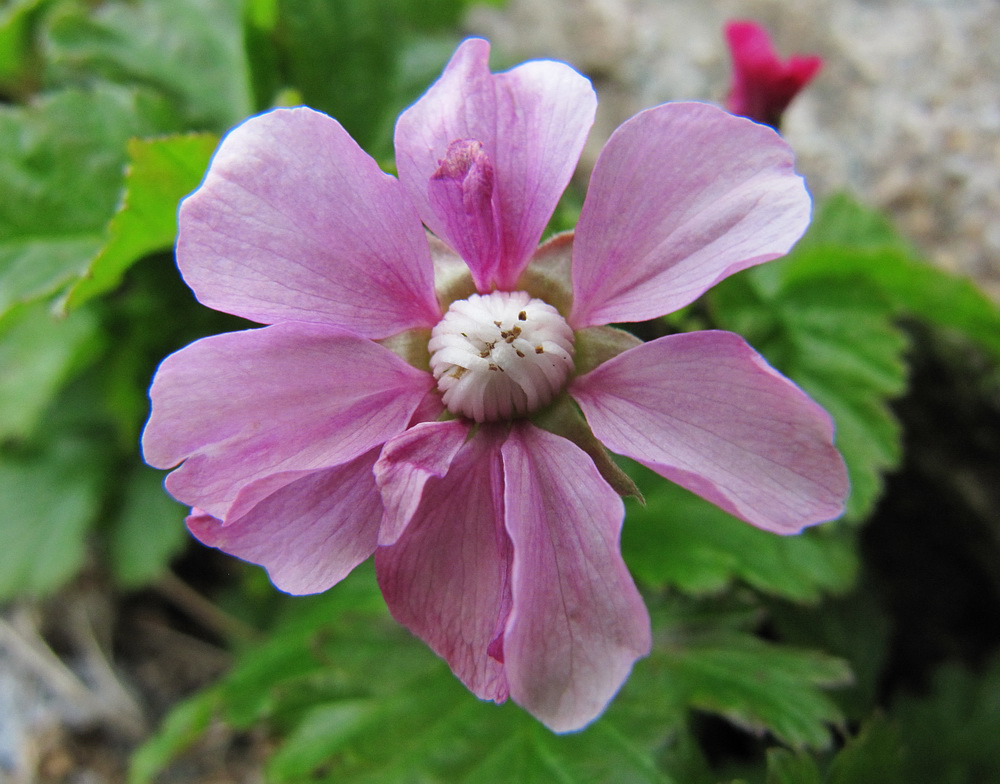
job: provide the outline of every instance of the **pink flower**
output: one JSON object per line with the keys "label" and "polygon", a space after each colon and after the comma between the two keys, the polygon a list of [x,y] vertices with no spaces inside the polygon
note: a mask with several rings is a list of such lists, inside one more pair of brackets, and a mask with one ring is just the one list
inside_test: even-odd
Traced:
{"label": "pink flower", "polygon": [[598,716],[651,643],[648,613],[619,553],[623,503],[613,487],[628,489],[597,439],[764,529],[786,534],[839,515],[848,485],[827,414],[734,334],[714,331],[670,336],[644,344],[607,324],[649,319],[688,304],[724,276],[785,254],[807,226],[811,204],[787,147],[773,131],[701,103],[664,105],[642,112],[616,131],[599,157],[576,233],[537,244],[576,164],[594,117],[596,98],[587,80],[562,63],[539,61],[491,75],[486,41],[464,41],[436,84],[398,120],[395,139],[399,179],[383,174],[334,119],[305,108],[276,110],[247,120],[224,139],[200,188],[181,207],[177,256],[182,275],[204,305],[270,326],[201,339],[164,360],[151,387],[152,414],[142,440],[148,463],[173,470],[166,487],[194,509],[187,523],[199,540],[265,567],[278,588],[296,594],[327,590],[375,552],[378,579],[391,612],[442,657],[476,696],[501,702],[509,696],[557,732],[579,729]]}
{"label": "pink flower", "polygon": [[732,113],[778,128],[784,112],[795,96],[808,84],[821,68],[822,58],[812,55],[792,55],[785,63],[778,57],[767,31],[752,21],[729,21],[725,27],[725,34],[731,53],[733,64],[732,83],[725,107]]}

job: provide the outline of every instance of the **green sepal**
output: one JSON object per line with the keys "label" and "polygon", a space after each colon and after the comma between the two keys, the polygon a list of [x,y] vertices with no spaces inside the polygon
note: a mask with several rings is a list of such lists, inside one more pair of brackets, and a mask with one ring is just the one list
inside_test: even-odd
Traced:
{"label": "green sepal", "polygon": [[423,371],[430,372],[430,355],[428,347],[432,331],[428,328],[414,328],[377,341],[376,342],[392,351],[414,367]]}
{"label": "green sepal", "polygon": [[635,497],[641,504],[645,504],[645,500],[635,483],[615,462],[609,453],[593,433],[582,414],[568,395],[562,394],[553,403],[537,412],[531,418],[532,423],[543,429],[566,438],[578,446],[591,457],[601,475],[622,498]]}
{"label": "green sepal", "polygon": [[554,236],[539,247],[518,280],[515,288],[522,291],[555,307],[564,317],[568,317],[572,307],[572,294],[571,261],[574,235],[571,230]]}
{"label": "green sepal", "polygon": [[610,326],[596,326],[578,330],[575,334],[575,370],[577,375],[582,375],[629,349],[641,345],[643,341],[626,331]]}
{"label": "green sepal", "polygon": [[427,237],[432,259],[434,272],[434,288],[442,313],[446,312],[453,302],[466,299],[475,294],[477,290],[469,268],[465,261],[440,239],[428,232]]}

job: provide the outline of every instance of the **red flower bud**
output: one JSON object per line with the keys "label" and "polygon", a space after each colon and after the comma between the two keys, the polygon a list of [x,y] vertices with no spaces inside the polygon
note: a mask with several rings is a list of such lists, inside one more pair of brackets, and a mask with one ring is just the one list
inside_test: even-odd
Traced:
{"label": "red flower bud", "polygon": [[822,58],[814,55],[793,55],[785,63],[778,57],[768,33],[764,28],[751,21],[729,21],[725,27],[725,35],[733,61],[732,84],[726,100],[726,109],[732,113],[743,116],[778,129],[783,113],[793,99],[817,73],[822,65]]}

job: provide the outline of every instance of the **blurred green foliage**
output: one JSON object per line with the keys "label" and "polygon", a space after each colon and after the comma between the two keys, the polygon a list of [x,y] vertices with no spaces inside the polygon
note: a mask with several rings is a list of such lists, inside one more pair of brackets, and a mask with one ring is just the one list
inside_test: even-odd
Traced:
{"label": "blurred green foliage", "polygon": [[[713,782],[736,779],[771,784],[993,781],[1000,676],[995,657],[980,675],[957,663],[941,669],[927,696],[900,696],[888,717],[876,715],[891,629],[883,610],[869,602],[858,538],[882,496],[886,476],[904,457],[901,427],[892,402],[907,392],[910,343],[902,324],[915,319],[980,350],[994,365],[1000,357],[1000,312],[973,284],[928,267],[875,213],[840,195],[820,205],[811,230],[789,257],[730,278],[681,315],[642,326],[646,331],[708,326],[737,330],[832,413],[853,484],[848,520],[785,538],[758,531],[637,466],[628,465],[647,502],[629,505],[622,550],[651,607],[656,643],[604,717],[578,735],[555,737],[515,707],[480,704],[452,677],[443,663],[390,620],[367,566],[325,596],[293,599],[276,595],[247,567],[230,609],[266,630],[259,642],[233,643],[236,664],[220,681],[174,708],[135,757],[131,781],[147,782],[220,721],[241,731],[264,727],[275,746],[266,768],[271,782]],[[390,170],[394,117],[428,86],[459,40],[458,21],[470,0],[134,0],[11,0],[0,13],[0,268],[0,509],[0,600],[51,595],[90,559],[123,591],[155,581],[185,545],[183,510],[162,491],[160,474],[141,464],[136,441],[147,413],[145,391],[158,360],[196,337],[236,327],[237,320],[200,308],[180,280],[171,256],[178,200],[197,186],[221,134],[247,116],[293,98],[334,115]],[[767,748],[741,757],[717,749],[722,724]],[[582,195],[571,190],[556,218],[571,225]]]}
{"label": "blurred green foliage", "polygon": [[852,532],[844,526],[829,526],[810,529],[798,536],[780,537],[752,527],[678,486],[664,481],[655,473],[633,463],[626,467],[644,495],[645,504],[627,499],[627,526],[623,529],[622,542],[623,552],[633,575],[651,588],[675,588],[691,595],[717,594],[739,581],[763,593],[805,603],[814,603],[828,593],[845,591],[853,586],[858,566]]}

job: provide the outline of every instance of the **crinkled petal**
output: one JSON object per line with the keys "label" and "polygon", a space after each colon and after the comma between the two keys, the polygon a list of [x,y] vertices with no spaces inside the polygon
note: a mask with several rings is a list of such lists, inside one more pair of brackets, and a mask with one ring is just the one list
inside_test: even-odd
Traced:
{"label": "crinkled petal", "polygon": [[828,414],[793,383],[776,371],[739,336],[719,330],[668,336],[630,349],[575,380],[569,391],[579,403],[595,435],[611,450],[632,458],[752,524],[775,533],[793,534],[808,526],[840,516],[849,488],[844,462],[833,444],[833,424]]}
{"label": "crinkled petal", "polygon": [[431,178],[428,189],[428,195],[432,210],[444,226],[444,230],[459,256],[465,259],[479,289],[486,291],[499,263],[501,251],[497,207],[493,198],[494,176],[492,163],[484,152],[482,142],[459,139],[450,145],[439,168]]}
{"label": "crinkled petal", "polygon": [[294,320],[341,326],[367,338],[383,338],[410,328],[433,326],[441,315],[433,291],[432,263],[421,223],[397,180],[379,170],[377,165],[333,118],[305,108],[275,110],[248,120],[225,136],[199,189],[184,201],[179,214],[178,263],[184,278],[204,305],[266,324]]}
{"label": "crinkled petal", "polygon": [[595,719],[622,685],[637,658],[648,655],[652,643],[648,613],[620,554],[620,534],[624,513],[622,501],[600,475],[590,458],[572,442],[526,423],[516,425],[503,447],[505,523],[513,544],[512,594],[513,605],[504,636],[504,653],[511,698],[556,732],[576,731]]}
{"label": "crinkled petal", "polygon": [[617,322],[641,321],[667,314],[687,305],[716,283],[735,272],[786,254],[808,226],[812,205],[802,179],[795,172],[792,150],[773,130],[705,104],[673,102],[647,110],[627,121],[612,135],[596,163],[575,235],[573,254],[574,303],[570,320],[575,329]]}
{"label": "crinkled petal", "polygon": [[292,594],[306,594],[324,591],[340,581],[375,551],[382,512],[381,502],[372,471],[379,450],[373,450],[342,465],[309,473],[292,481],[257,503],[243,515],[226,523],[206,514],[194,515],[188,519],[189,530],[202,542],[242,559],[264,566],[276,588]]}
{"label": "crinkled petal", "polygon": [[395,543],[417,510],[427,481],[433,477],[443,477],[468,436],[471,425],[465,420],[451,420],[443,422],[425,422],[415,426],[387,442],[374,469],[377,485],[381,493],[385,511],[378,544],[390,545]]}
{"label": "crinkled petal", "polygon": [[495,645],[509,611],[510,544],[502,524],[503,495],[500,456],[502,432],[497,426],[481,426],[476,435],[461,448],[444,477],[430,477],[424,488],[421,503],[397,542],[390,547],[380,547],[376,554],[377,577],[391,614],[447,661],[458,678],[480,698],[503,702],[509,694],[500,653]]}
{"label": "crinkled petal", "polygon": [[144,457],[153,467],[168,468],[185,461],[167,480],[168,489],[180,500],[222,519],[241,487],[274,474],[332,467],[362,454],[401,432],[433,383],[433,376],[410,366],[391,351],[371,341],[319,324],[290,323],[203,338],[165,359],[158,370],[151,389],[152,413],[143,435]]}
{"label": "crinkled petal", "polygon": [[531,256],[552,213],[575,168],[596,112],[596,97],[589,81],[565,64],[549,61],[531,61],[502,74],[491,74],[488,67],[489,43],[478,38],[463,41],[441,76],[428,92],[400,117],[396,127],[395,144],[400,178],[427,227],[458,250],[468,244],[465,238],[453,236],[453,222],[443,219],[431,204],[428,187],[454,141],[479,142],[493,169],[493,199],[499,225],[500,252],[494,261],[466,257],[481,291],[488,291],[491,279],[501,288],[510,288]]}

